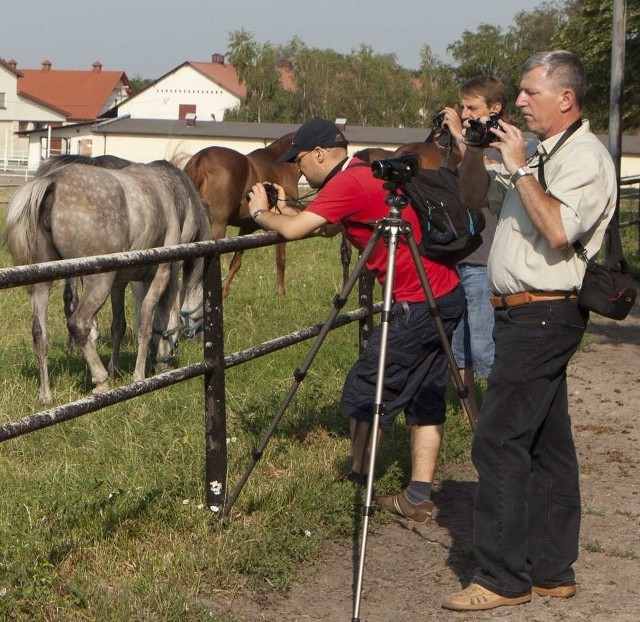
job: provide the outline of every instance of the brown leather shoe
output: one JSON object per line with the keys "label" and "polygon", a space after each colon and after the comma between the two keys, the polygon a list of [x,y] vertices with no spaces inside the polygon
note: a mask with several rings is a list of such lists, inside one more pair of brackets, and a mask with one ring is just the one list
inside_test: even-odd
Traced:
{"label": "brown leather shoe", "polygon": [[419,503],[414,503],[409,500],[406,495],[406,490],[394,495],[385,495],[378,497],[377,501],[382,508],[391,513],[421,524],[426,524],[430,522],[432,518],[433,508],[433,502],[429,500],[423,501]]}
{"label": "brown leather shoe", "polygon": [[460,591],[445,597],[442,602],[442,607],[448,609],[458,611],[475,611],[492,609],[497,607],[523,604],[531,600],[531,593],[516,597],[504,597],[476,583],[471,583],[468,587]]}
{"label": "brown leather shoe", "polygon": [[547,588],[539,586],[533,586],[533,592],[539,596],[545,597],[562,598],[570,598],[576,594],[576,584],[569,584],[567,585],[562,585],[551,588]]}

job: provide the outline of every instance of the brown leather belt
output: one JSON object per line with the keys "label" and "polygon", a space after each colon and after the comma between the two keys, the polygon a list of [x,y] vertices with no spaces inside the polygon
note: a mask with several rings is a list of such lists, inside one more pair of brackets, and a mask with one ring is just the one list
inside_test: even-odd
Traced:
{"label": "brown leather belt", "polygon": [[535,302],[576,299],[578,294],[575,292],[555,292],[551,291],[547,292],[541,291],[527,291],[518,293],[503,295],[497,294],[492,295],[490,299],[492,306],[497,309],[514,307]]}

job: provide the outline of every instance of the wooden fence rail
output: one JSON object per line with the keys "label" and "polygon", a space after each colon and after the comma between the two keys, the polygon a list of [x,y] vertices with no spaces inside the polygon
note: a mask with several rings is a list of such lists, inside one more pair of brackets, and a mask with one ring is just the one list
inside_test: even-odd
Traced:
{"label": "wooden fence rail", "polygon": [[[319,334],[322,324],[309,327],[225,356],[223,346],[222,270],[220,256],[227,253],[270,246],[283,241],[276,233],[258,233],[253,235],[149,249],[0,269],[0,290],[45,281],[111,271],[138,265],[150,265],[194,257],[205,257],[205,264],[203,278],[203,361],[159,374],[150,378],[39,412],[0,425],[0,443],[140,396],[200,376],[204,378],[205,440],[205,493],[207,505],[212,508],[221,508],[224,503],[227,485],[226,405],[225,400],[225,370],[309,339]],[[364,306],[339,316],[332,323],[331,330],[359,320],[362,329],[370,323],[372,314],[380,309],[372,305],[372,281],[368,275],[363,275],[359,299]]]}

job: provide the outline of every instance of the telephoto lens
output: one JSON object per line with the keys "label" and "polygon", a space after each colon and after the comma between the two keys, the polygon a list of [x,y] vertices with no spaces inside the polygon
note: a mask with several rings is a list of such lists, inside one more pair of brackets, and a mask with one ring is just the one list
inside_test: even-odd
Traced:
{"label": "telephoto lens", "polygon": [[371,167],[373,176],[379,179],[399,184],[408,183],[419,170],[419,164],[415,155],[406,155],[396,157],[373,161]]}

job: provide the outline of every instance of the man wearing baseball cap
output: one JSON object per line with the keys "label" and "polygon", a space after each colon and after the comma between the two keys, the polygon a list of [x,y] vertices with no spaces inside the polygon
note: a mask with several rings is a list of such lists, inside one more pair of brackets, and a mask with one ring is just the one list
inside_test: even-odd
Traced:
{"label": "man wearing baseball cap", "polygon": [[[393,288],[395,318],[389,327],[387,338],[384,398],[385,407],[380,419],[381,430],[389,428],[402,410],[411,429],[412,474],[408,487],[400,493],[378,497],[378,502],[388,511],[419,523],[428,523],[432,516],[431,487],[441,444],[445,417],[445,390],[448,378],[448,364],[437,328],[426,304],[426,297],[408,246],[402,242],[397,247]],[[317,197],[301,213],[287,207],[270,209],[265,189],[261,182],[253,186],[249,206],[253,218],[263,229],[275,231],[288,239],[298,239],[329,225],[341,225],[351,243],[362,252],[373,234],[372,223],[389,215],[383,181],[374,177],[370,166],[358,159],[348,157],[348,140],[336,125],[324,119],[314,118],[303,124],[295,134],[290,148],[278,161],[295,162],[311,187],[319,189]],[[371,420],[374,407],[381,332],[379,327],[346,377],[340,404],[340,413],[350,418],[351,442],[351,470],[344,478],[366,485]],[[445,330],[449,338],[464,310],[465,301],[454,268],[420,257],[438,305]],[[367,265],[383,287],[387,276],[387,246],[382,238],[370,255]],[[416,242],[421,240],[420,224],[412,206],[403,209],[403,218],[412,225]],[[278,206],[287,204],[283,187],[274,184],[278,191]]]}
{"label": "man wearing baseball cap", "polygon": [[321,118],[313,118],[300,127],[294,136],[290,149],[277,160],[281,163],[286,162],[293,162],[301,151],[310,151],[316,147],[322,147],[326,148],[337,147],[347,147],[348,143],[343,134],[334,123]]}

